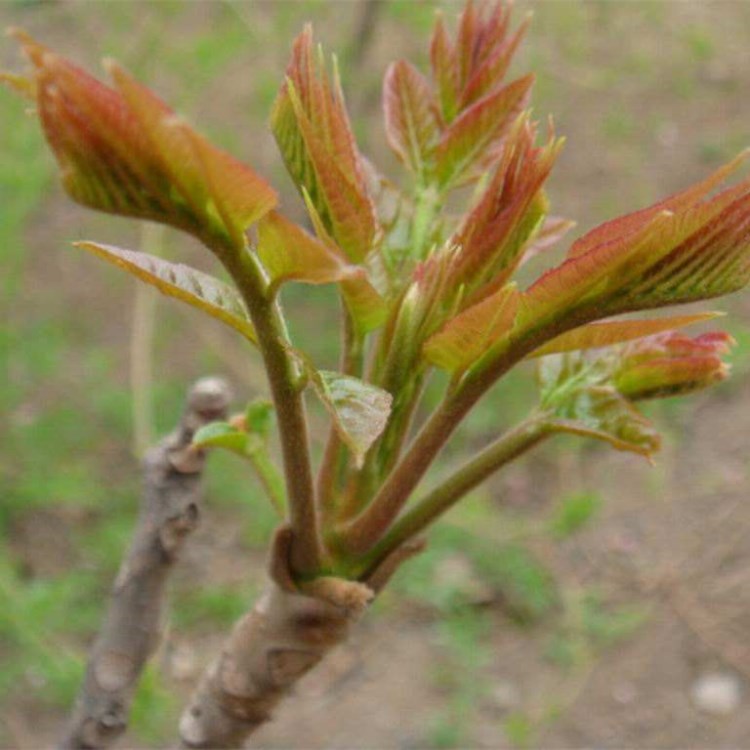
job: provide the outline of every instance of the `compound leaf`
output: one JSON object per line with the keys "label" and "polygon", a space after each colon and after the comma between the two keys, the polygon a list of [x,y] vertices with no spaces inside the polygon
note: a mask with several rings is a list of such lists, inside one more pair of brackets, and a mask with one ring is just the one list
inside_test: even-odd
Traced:
{"label": "compound leaf", "polygon": [[138,252],[108,245],[86,241],[75,243],[75,246],[82,248],[124,270],[153,286],[166,295],[183,301],[222,321],[239,332],[253,343],[257,343],[255,332],[244,305],[238,293],[230,286],[206,274],[182,264],[172,263],[146,253]]}

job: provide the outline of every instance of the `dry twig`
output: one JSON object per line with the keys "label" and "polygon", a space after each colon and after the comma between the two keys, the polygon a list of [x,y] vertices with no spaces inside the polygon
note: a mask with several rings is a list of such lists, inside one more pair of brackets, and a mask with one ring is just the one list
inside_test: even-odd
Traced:
{"label": "dry twig", "polygon": [[176,430],[149,451],[143,461],[144,484],[141,509],[131,544],[118,573],[104,622],[92,649],[84,681],[66,734],[60,745],[61,750],[92,750],[111,746],[126,728],[129,708],[139,677],[148,659],[154,651],[160,636],[164,585],[186,537],[198,524],[202,473],[206,455],[190,447],[194,432],[206,423],[225,416],[230,399],[228,386],[221,379],[205,378],[196,383],[189,392],[186,410]]}

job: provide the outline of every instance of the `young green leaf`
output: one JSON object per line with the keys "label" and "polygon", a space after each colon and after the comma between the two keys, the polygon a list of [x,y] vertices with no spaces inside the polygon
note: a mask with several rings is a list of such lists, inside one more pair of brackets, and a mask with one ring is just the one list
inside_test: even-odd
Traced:
{"label": "young green leaf", "polygon": [[514,283],[503,287],[450,320],[441,330],[426,341],[423,349],[424,357],[433,364],[454,374],[462,372],[481,357],[489,348],[512,329],[518,307],[519,293]]}
{"label": "young green leaf", "polygon": [[420,176],[424,174],[439,136],[439,126],[435,114],[437,106],[435,96],[429,83],[409,62],[402,60],[391,64],[385,75],[383,93],[383,106],[385,117],[385,130],[389,145],[401,160],[415,175]]}
{"label": "young green leaf", "polygon": [[386,426],[391,410],[392,396],[387,392],[358,378],[335,372],[316,369],[303,354],[296,353],[298,360],[307,373],[314,390],[331,417],[338,435],[351,451],[358,466],[362,464],[365,455],[372,444],[380,435]]}
{"label": "young green leaf", "polygon": [[605,359],[587,360],[580,352],[550,356],[541,360],[538,371],[541,395],[541,409],[545,419],[547,429],[553,432],[564,432],[601,439],[618,449],[649,456],[658,450],[660,443],[659,437],[652,425],[611,383],[611,363]]}
{"label": "young green leaf", "polygon": [[360,156],[355,144],[337,77],[331,82],[320,55],[314,55],[311,29],[308,25],[294,43],[292,57],[287,70],[287,78],[272,109],[271,127],[288,170],[299,190],[308,193],[328,232],[351,260],[360,263],[372,249],[379,233],[374,207],[368,193]]}
{"label": "young green leaf", "polygon": [[477,170],[481,170],[491,161],[500,142],[524,107],[534,79],[533,75],[527,75],[504,87],[490,93],[470,106],[444,132],[435,150],[436,172],[439,183],[444,188],[463,183],[476,177]]}
{"label": "young green leaf", "polygon": [[266,441],[266,435],[253,430],[247,431],[232,423],[224,422],[213,422],[199,429],[194,435],[192,444],[197,448],[222,448],[236,454],[250,462],[269,498],[279,514],[283,518],[285,514],[286,496],[283,478],[269,456]]}
{"label": "young green leaf", "polygon": [[206,274],[182,264],[171,263],[149,254],[97,243],[86,241],[74,243],[75,245],[127,271],[143,281],[153,286],[166,295],[173,297],[201,310],[232,327],[253,343],[257,343],[256,335],[241,297],[232,287]]}
{"label": "young green leaf", "polygon": [[267,438],[270,432],[274,417],[274,410],[271,402],[262,399],[249,402],[244,415],[244,426],[246,431]]}
{"label": "young green leaf", "polygon": [[257,436],[253,436],[239,429],[231,423],[218,421],[203,426],[194,434],[192,445],[198,448],[223,448],[246,458],[252,450],[252,444],[258,440]]}
{"label": "young green leaf", "polygon": [[597,385],[575,389],[564,398],[551,404],[551,413],[545,424],[550,431],[570,433],[602,440],[619,450],[634,452],[649,457],[660,448],[660,437],[653,426],[627,399],[620,395],[614,387]]}
{"label": "young green leaf", "polygon": [[313,284],[323,284],[336,282],[367,274],[363,268],[351,265],[335,245],[322,242],[276,211],[271,211],[259,221],[257,229],[258,233],[258,255],[269,274],[273,287],[277,286],[286,281],[298,281]]}

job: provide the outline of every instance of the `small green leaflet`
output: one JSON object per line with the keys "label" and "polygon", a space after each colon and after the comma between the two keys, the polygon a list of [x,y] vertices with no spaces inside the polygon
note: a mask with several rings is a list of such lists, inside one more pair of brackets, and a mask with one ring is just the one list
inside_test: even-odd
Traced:
{"label": "small green leaflet", "polygon": [[550,431],[565,432],[603,440],[619,450],[634,452],[649,457],[660,448],[660,439],[652,424],[628,401],[611,386],[594,386],[573,391],[566,400],[559,404],[547,423]]}
{"label": "small green leaflet", "polygon": [[199,448],[220,447],[245,457],[251,454],[261,444],[258,436],[240,430],[230,423],[221,421],[208,424],[200,428],[193,437],[193,445]]}
{"label": "small green leaflet", "polygon": [[391,394],[384,390],[355,377],[336,372],[316,369],[303,353],[290,348],[289,350],[297,360],[307,375],[316,394],[331,417],[337,433],[353,454],[357,465],[361,466],[365,454],[384,429],[390,415],[392,400]]}
{"label": "small green leaflet", "polygon": [[546,357],[542,360],[539,371],[542,407],[547,416],[546,425],[551,432],[565,432],[600,439],[620,450],[633,452],[649,457],[660,448],[660,439],[652,424],[624,397],[610,383],[610,371],[600,362],[588,363],[580,355],[566,354]]}
{"label": "small green leaflet", "polygon": [[285,517],[286,497],[283,478],[269,456],[266,440],[273,408],[266,402],[253,402],[248,407],[244,417],[246,431],[229,422],[214,422],[204,426],[195,433],[192,444],[198,448],[222,448],[230,451],[249,461],[254,468],[260,482],[280,516]]}
{"label": "small green leaflet", "polygon": [[88,241],[74,243],[76,247],[82,248],[124,270],[153,286],[166,295],[183,301],[205,312],[232,327],[253,343],[257,343],[255,332],[240,296],[232,287],[208,275],[182,264],[171,263],[149,254]]}
{"label": "small green leaflet", "polygon": [[264,438],[268,437],[274,418],[274,410],[271,402],[264,400],[256,400],[249,403],[246,409],[245,416],[245,426],[247,431],[258,435]]}

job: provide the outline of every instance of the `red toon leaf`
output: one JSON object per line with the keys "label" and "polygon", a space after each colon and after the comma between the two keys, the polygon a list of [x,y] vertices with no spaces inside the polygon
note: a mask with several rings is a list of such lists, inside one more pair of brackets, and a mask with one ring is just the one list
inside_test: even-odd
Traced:
{"label": "red toon leaf", "polygon": [[273,207],[277,200],[275,191],[249,168],[213,146],[183,123],[166,104],[113,63],[108,64],[117,88],[107,86],[21,32],[15,32],[34,67],[33,87],[39,116],[47,139],[60,165],[64,187],[74,200],[97,210],[164,222],[203,237],[217,232],[229,234],[237,243],[242,243],[244,229]]}
{"label": "red toon leaf", "polygon": [[614,384],[621,393],[632,400],[679,395],[707,387],[725,379],[729,373],[729,366],[721,360],[721,355],[726,354],[735,343],[731,336],[723,332],[714,332],[691,338],[675,331],[671,331],[632,343],[622,348],[617,369],[613,377]]}
{"label": "red toon leaf", "polygon": [[435,97],[429,82],[409,62],[402,60],[391,64],[385,75],[383,93],[383,106],[385,117],[385,126],[388,143],[397,155],[411,171],[417,175],[422,175],[430,159],[439,136],[439,128],[435,113],[436,109]]}
{"label": "red toon leaf", "polygon": [[292,57],[287,70],[287,78],[274,105],[271,121],[272,130],[288,170],[299,190],[307,192],[330,234],[351,260],[359,262],[371,251],[379,235],[379,229],[372,200],[369,195],[360,155],[355,145],[337,76],[332,83],[322,61],[322,53],[314,54],[311,28],[307,26],[294,43]]}

